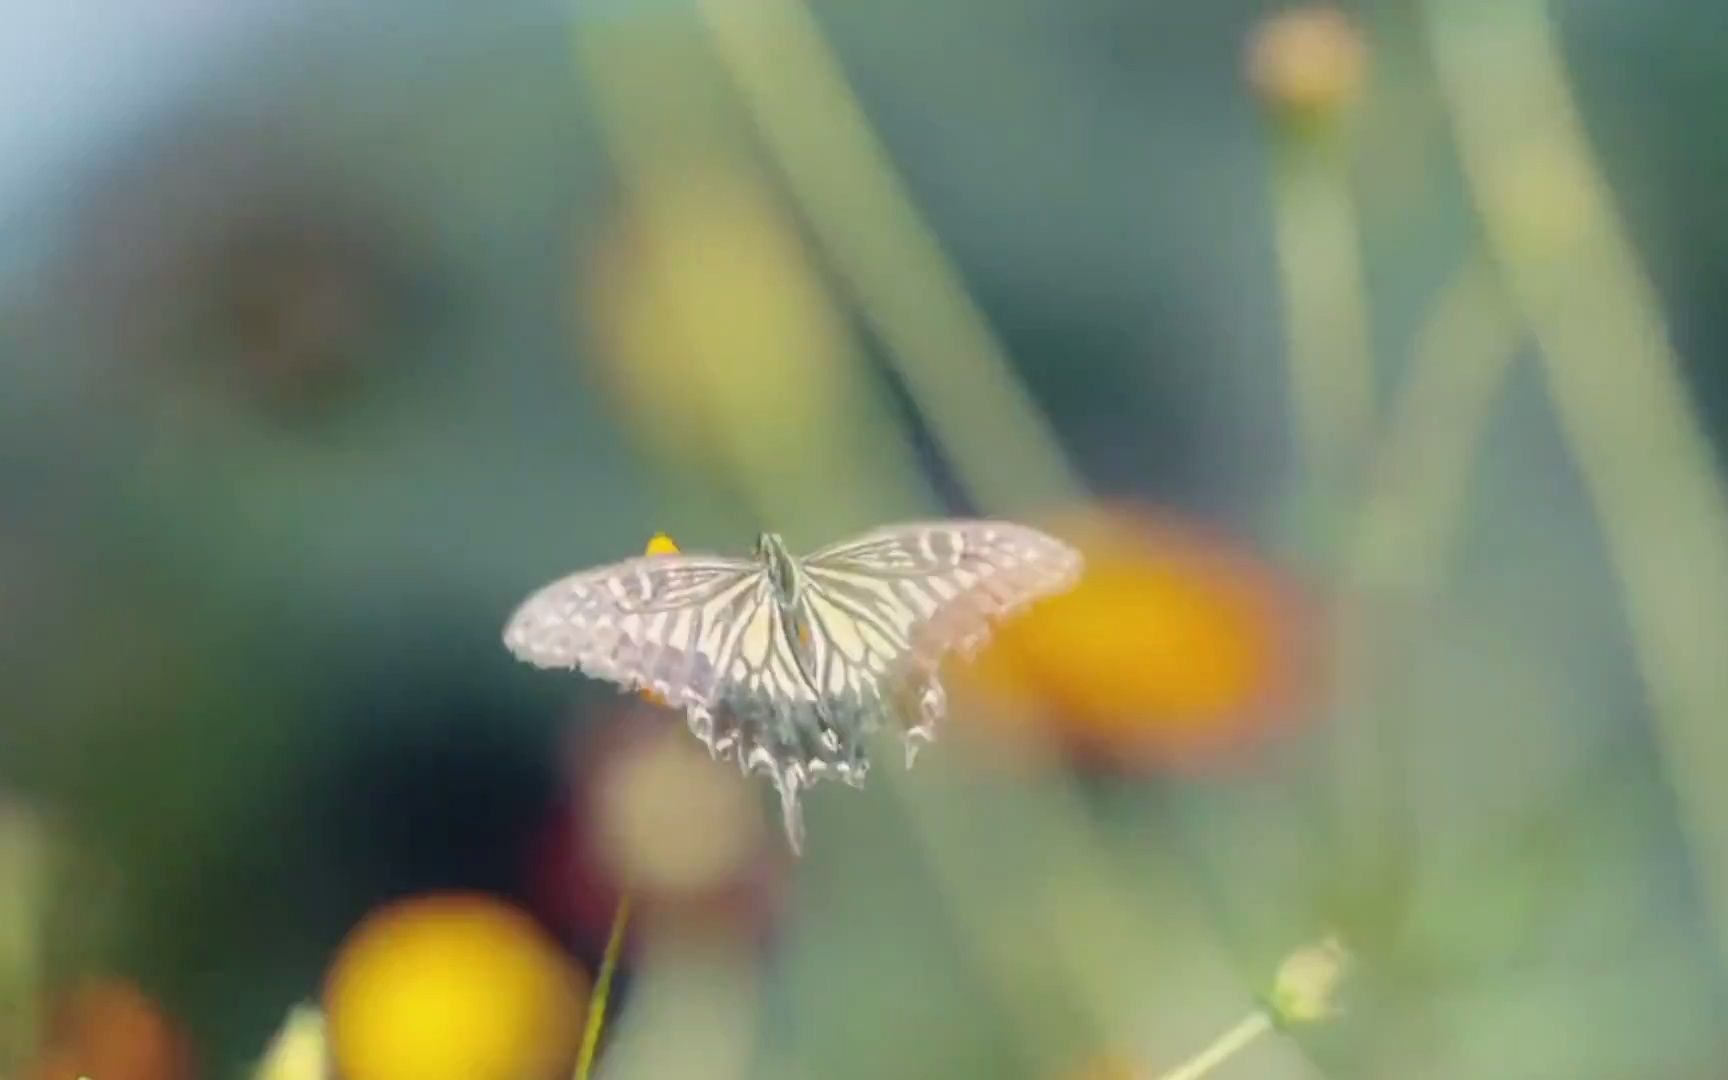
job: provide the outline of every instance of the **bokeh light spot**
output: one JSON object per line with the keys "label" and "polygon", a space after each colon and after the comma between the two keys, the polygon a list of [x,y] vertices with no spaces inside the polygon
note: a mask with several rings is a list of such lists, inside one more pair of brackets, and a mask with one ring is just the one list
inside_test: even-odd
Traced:
{"label": "bokeh light spot", "polygon": [[351,933],[327,975],[324,997],[332,1054],[344,1080],[541,1080],[570,1067],[586,1006],[588,983],[532,919],[509,905],[479,895],[439,894],[398,902],[373,913]]}

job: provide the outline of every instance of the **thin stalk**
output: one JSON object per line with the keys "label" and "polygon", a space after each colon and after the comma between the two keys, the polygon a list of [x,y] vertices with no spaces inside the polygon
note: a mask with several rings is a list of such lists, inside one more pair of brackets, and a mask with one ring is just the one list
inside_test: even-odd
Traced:
{"label": "thin stalk", "polygon": [[[1351,493],[1358,488],[1375,422],[1376,396],[1357,209],[1350,190],[1348,129],[1342,125],[1302,137],[1290,132],[1277,133],[1271,193],[1291,409],[1300,470],[1289,492],[1301,545],[1329,564],[1341,559]],[[1382,780],[1385,763],[1399,756],[1396,734],[1376,710],[1361,707],[1351,683],[1360,676],[1350,641],[1333,640],[1327,649],[1333,669],[1325,678],[1339,690],[1332,720],[1330,795],[1336,840],[1351,860],[1372,860],[1391,842],[1379,823],[1391,820],[1389,794]]]}
{"label": "thin stalk", "polygon": [[887,347],[886,353],[955,472],[981,507],[1003,513],[1068,502],[1081,488],[1050,425],[1018,379],[1000,343],[910,197],[814,18],[801,0],[701,0],[696,6],[706,21],[714,45],[814,230]]}
{"label": "thin stalk", "polygon": [[1340,756],[1351,764],[1341,771],[1335,833],[1347,852],[1388,869],[1409,847],[1408,812],[1404,805],[1407,762],[1385,706],[1387,685],[1401,679],[1399,662],[1409,655],[1408,631],[1419,625],[1440,593],[1469,504],[1468,495],[1484,435],[1526,332],[1488,258],[1475,255],[1460,270],[1417,335],[1408,372],[1393,397],[1385,424],[1373,446],[1373,477],[1350,514],[1341,543],[1338,592],[1332,627],[1332,676],[1340,730],[1354,733]]}
{"label": "thin stalk", "polygon": [[1200,1080],[1273,1029],[1274,1025],[1270,1015],[1262,1010],[1256,1010],[1226,1031],[1210,1045],[1182,1064],[1160,1076],[1157,1080]]}
{"label": "thin stalk", "polygon": [[[632,371],[664,369],[699,386],[692,405],[663,414],[650,409],[625,414],[634,436],[665,454],[666,473],[699,475],[712,488],[717,478],[730,496],[726,511],[793,533],[809,528],[801,543],[928,509],[932,496],[891,401],[854,342],[851,328],[791,212],[748,150],[749,123],[727,93],[725,73],[715,69],[699,26],[639,25],[639,21],[578,20],[572,43],[573,68],[618,174],[620,196],[614,208],[612,245],[588,248],[600,262],[584,276],[583,313],[601,332],[596,359]],[[764,409],[758,395],[738,391],[750,382],[797,392],[797,406]],[[702,462],[690,460],[691,442],[667,433],[692,424],[701,432]],[[713,250],[742,248],[716,261]]]}
{"label": "thin stalk", "polygon": [[632,894],[626,890],[621,896],[615,911],[608,940],[597,976],[587,1015],[575,1072],[575,1080],[590,1080],[591,1074],[606,1016],[610,992],[619,963],[632,910]]}
{"label": "thin stalk", "polygon": [[[1274,236],[1278,262],[1291,399],[1303,473],[1296,491],[1309,519],[1330,534],[1344,492],[1354,486],[1375,418],[1375,383],[1356,207],[1350,190],[1346,132],[1339,131],[1279,147],[1272,191]],[[1321,550],[1331,547],[1322,537]]]}
{"label": "thin stalk", "polygon": [[1487,257],[1475,256],[1462,267],[1417,335],[1408,371],[1390,405],[1384,428],[1375,445],[1374,477],[1357,512],[1345,552],[1344,580],[1351,589],[1423,605],[1440,589],[1467,506],[1467,497],[1485,431],[1526,333]]}

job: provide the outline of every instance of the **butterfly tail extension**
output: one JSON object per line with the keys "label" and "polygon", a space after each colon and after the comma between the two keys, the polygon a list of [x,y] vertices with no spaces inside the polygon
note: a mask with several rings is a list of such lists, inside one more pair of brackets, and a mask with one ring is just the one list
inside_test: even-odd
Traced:
{"label": "butterfly tail extension", "polygon": [[802,856],[805,832],[800,797],[805,781],[803,769],[796,762],[780,769],[775,775],[774,783],[780,798],[783,824],[791,850],[795,855]]}
{"label": "butterfly tail extension", "polygon": [[946,693],[940,682],[932,675],[918,689],[916,695],[916,719],[902,732],[907,770],[912,768],[920,751],[935,739],[938,725],[946,714]]}
{"label": "butterfly tail extension", "polygon": [[823,778],[833,777],[855,785],[863,780],[862,753],[835,735],[821,703],[812,696],[768,694],[750,691],[748,683],[740,682],[710,705],[686,703],[686,719],[692,734],[704,743],[715,760],[731,760],[744,776],[765,775],[780,796],[782,816],[790,844],[801,852],[803,835],[800,807],[803,793]]}

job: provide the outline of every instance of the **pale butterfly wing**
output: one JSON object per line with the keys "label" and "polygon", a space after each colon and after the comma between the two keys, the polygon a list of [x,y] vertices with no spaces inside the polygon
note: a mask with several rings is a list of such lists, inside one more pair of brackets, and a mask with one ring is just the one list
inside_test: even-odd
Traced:
{"label": "pale butterfly wing", "polygon": [[639,557],[561,579],[530,595],[508,621],[503,640],[516,657],[543,668],[573,668],[633,690],[649,690],[685,710],[692,730],[717,755],[735,756],[744,772],[768,771],[783,795],[789,833],[797,846],[802,828],[796,810],[797,790],[830,771],[849,779],[849,761],[822,755],[828,745],[819,701],[791,649],[782,614],[760,562],[690,555]]}
{"label": "pale butterfly wing", "polygon": [[819,604],[848,612],[867,637],[840,651],[848,657],[883,672],[902,661],[932,671],[949,650],[973,651],[987,638],[990,625],[1044,596],[1066,589],[1077,579],[1083,562],[1075,548],[1035,529],[1006,522],[980,520],[932,522],[888,527],[818,551],[801,561]]}
{"label": "pale butterfly wing", "polygon": [[691,729],[717,756],[732,756],[744,773],[766,772],[780,795],[785,828],[794,851],[801,850],[803,828],[799,805],[800,791],[830,774],[860,784],[865,772],[861,744],[840,740],[831,722],[828,703],[817,693],[793,647],[786,616],[764,580],[763,601],[752,610],[718,659],[718,689],[707,704],[687,709]]}
{"label": "pale butterfly wing", "polygon": [[752,561],[695,555],[668,555],[635,558],[561,579],[535,592],[514,612],[505,629],[504,643],[519,659],[543,668],[575,668],[633,689],[647,689],[680,706],[707,706],[718,690],[729,653],[763,604],[765,581],[760,565]]}
{"label": "pale butterfly wing", "polygon": [[767,772],[780,792],[787,832],[795,849],[800,846],[799,792],[824,776],[860,785],[868,768],[867,737],[897,717],[911,753],[931,736],[945,705],[935,671],[945,653],[980,645],[993,622],[1074,582],[1081,561],[1074,549],[1038,531],[1003,521],[953,521],[894,526],[822,549],[797,563],[798,601],[783,609],[763,562],[696,555],[644,556],[568,577],[536,591],[513,613],[504,640],[516,657],[543,668],[576,668],[631,689],[651,690],[686,711],[691,729],[717,755],[734,757],[745,772]]}
{"label": "pale butterfly wing", "polygon": [[843,717],[856,717],[860,727],[870,728],[881,715],[916,708],[907,725],[909,759],[920,741],[929,740],[944,708],[943,692],[934,675],[944,655],[952,651],[972,652],[987,639],[991,625],[1042,597],[1067,589],[1078,577],[1083,560],[1074,548],[1037,530],[1005,522],[979,520],[918,523],[889,527],[820,550],[801,562],[806,578],[802,602],[812,628],[809,665],[814,684]]}

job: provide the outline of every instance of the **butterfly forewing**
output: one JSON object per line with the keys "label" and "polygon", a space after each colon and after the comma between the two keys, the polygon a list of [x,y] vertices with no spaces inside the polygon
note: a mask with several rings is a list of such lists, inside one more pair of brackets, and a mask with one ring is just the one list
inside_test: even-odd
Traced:
{"label": "butterfly forewing", "polygon": [[766,589],[760,565],[752,561],[701,556],[666,555],[633,559],[559,580],[536,592],[516,610],[505,630],[505,644],[519,659],[546,668],[577,668],[635,689],[649,689],[678,704],[706,704],[715,692],[743,630],[766,599]]}
{"label": "butterfly forewing", "polygon": [[[975,649],[986,638],[990,624],[1041,597],[1068,587],[1078,575],[1082,559],[1073,548],[1037,530],[1000,521],[951,521],[889,527],[816,552],[803,561],[813,605],[844,608],[869,635],[864,657],[883,674],[906,666],[932,672],[946,652]],[[849,650],[835,649],[836,654],[845,657]]]}

